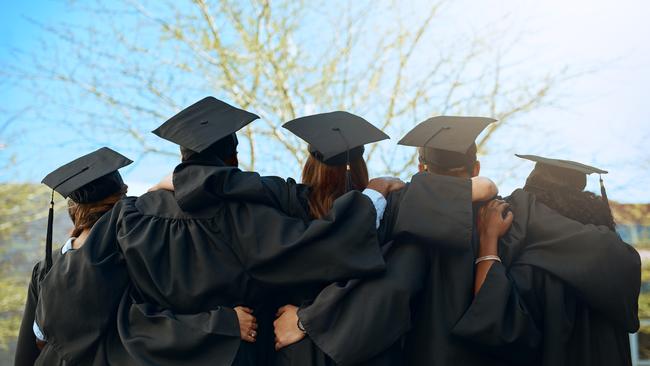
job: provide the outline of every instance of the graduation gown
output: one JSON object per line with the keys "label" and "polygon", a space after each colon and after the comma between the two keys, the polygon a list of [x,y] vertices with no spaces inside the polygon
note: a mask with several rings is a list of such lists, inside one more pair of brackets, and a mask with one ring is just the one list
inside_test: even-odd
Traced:
{"label": "graduation gown", "polygon": [[[169,191],[156,191],[137,198],[125,198],[95,224],[84,247],[56,264],[46,279],[48,292],[41,291],[41,298],[51,300],[38,303],[37,318],[60,360],[85,364],[131,364],[135,363],[166,364],[190,363],[200,365],[265,364],[272,344],[272,315],[276,309],[268,309],[266,297],[274,287],[326,281],[330,282],[352,277],[374,274],[385,269],[375,229],[375,211],[369,199],[357,192],[351,192],[339,198],[326,218],[309,222],[289,216],[270,206],[238,200],[222,200],[192,207],[186,206]],[[241,304],[254,308],[261,328],[255,344],[240,342],[237,320],[231,308]],[[189,171],[175,174],[176,187],[182,192],[183,182],[195,179]],[[67,312],[75,308],[74,317]],[[83,320],[80,325],[73,318]]]}
{"label": "graduation gown", "polygon": [[[454,333],[492,352],[514,355],[521,364],[557,365],[630,365],[631,361],[628,333],[637,331],[639,325],[637,304],[640,285],[640,262],[638,253],[615,233],[604,227],[585,225],[565,218],[542,204],[536,202],[534,195],[518,189],[508,198],[515,216],[512,228],[499,242],[499,252],[503,262],[493,264],[480,291],[472,304],[454,328]],[[539,347],[533,348],[523,340],[538,337],[539,333]]]}
{"label": "graduation gown", "polygon": [[[400,245],[385,244],[387,270],[382,275],[367,279],[357,279],[330,285],[322,291],[311,305],[300,309],[300,317],[310,336],[279,351],[276,358],[276,365],[331,365],[336,364],[401,365],[403,361],[401,338],[411,325],[411,310],[427,269],[427,249],[415,243],[418,237],[444,244],[447,249],[454,250],[470,245],[472,224],[471,185],[469,180],[426,174],[418,174],[407,188],[391,194],[388,199],[388,205],[380,230],[381,242],[387,242],[394,238],[400,238]],[[260,177],[255,173],[206,169],[202,171],[194,171],[195,185],[185,185],[185,196],[194,198],[196,202],[234,197],[250,199],[284,208],[287,212],[291,210],[290,202],[297,196],[295,187],[273,177]],[[255,181],[261,181],[264,187],[262,192],[247,188]],[[303,290],[294,289],[294,296],[299,296]],[[299,305],[303,299],[299,299],[294,305]],[[421,185],[427,185],[427,189],[422,189]],[[423,216],[432,220],[421,220]]]}
{"label": "graduation gown", "polygon": [[[45,274],[44,269],[45,262],[41,261],[34,265],[28,288],[25,306],[18,336],[15,356],[14,361],[14,366],[29,366],[33,365],[41,352],[36,344],[37,339],[33,330],[33,325],[35,318],[36,307],[38,302],[38,289],[40,286],[41,280]],[[53,255],[53,260],[57,260],[60,255],[60,251],[56,251]]]}

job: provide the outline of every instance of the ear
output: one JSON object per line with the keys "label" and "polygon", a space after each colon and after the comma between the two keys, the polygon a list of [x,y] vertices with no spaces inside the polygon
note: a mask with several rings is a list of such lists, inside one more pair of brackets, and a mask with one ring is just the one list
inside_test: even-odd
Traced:
{"label": "ear", "polygon": [[472,172],[472,177],[475,177],[479,175],[480,174],[481,164],[480,166],[480,161],[477,160],[474,164]]}
{"label": "ear", "polygon": [[425,164],[419,163],[418,166],[418,172],[424,172],[426,171],[426,167]]}

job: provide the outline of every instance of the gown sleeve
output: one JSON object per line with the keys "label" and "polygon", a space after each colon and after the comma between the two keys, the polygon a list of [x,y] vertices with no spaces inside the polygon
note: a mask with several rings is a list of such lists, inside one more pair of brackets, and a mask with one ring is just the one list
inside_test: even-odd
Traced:
{"label": "gown sleeve", "polygon": [[395,238],[402,236],[408,236],[415,240],[435,245],[439,247],[452,250],[456,249],[465,250],[471,242],[473,217],[470,180],[427,173],[418,173],[412,177],[410,184],[401,195],[398,213],[392,213],[395,217],[391,235]]}
{"label": "gown sleeve", "polygon": [[[299,310],[299,316],[309,336],[319,348],[340,365],[350,365],[365,361],[388,349],[394,344],[411,328],[411,308],[418,293],[422,286],[422,280],[427,268],[425,248],[417,244],[404,242],[390,247],[386,259],[386,273],[371,278],[350,280],[344,283],[334,283],[322,290],[313,303]],[[362,342],[354,340],[367,340]]]}
{"label": "gown sleeve", "polygon": [[367,276],[384,270],[385,265],[378,240],[375,220],[376,212],[371,200],[359,192],[352,191],[336,199],[331,210],[324,218],[307,222],[298,218],[291,217],[271,207],[238,202],[232,202],[226,205],[226,236],[233,245],[248,273],[260,282],[270,285],[289,285],[320,282],[333,282],[343,279]]}
{"label": "gown sleeve", "polygon": [[509,252],[505,254],[511,264],[529,265],[540,268],[555,276],[577,291],[590,307],[604,314],[629,332],[634,332],[639,328],[638,311],[638,301],[641,277],[641,261],[637,251],[621,239],[617,233],[603,226],[586,225],[567,218],[535,200],[533,196],[519,189],[510,198],[518,227],[513,227],[516,238],[507,234]]}
{"label": "gown sleeve", "polygon": [[38,283],[39,264],[36,264],[33,269],[28,289],[26,302],[17,342],[14,365],[19,366],[27,365],[32,366],[38,357],[40,351],[36,344],[36,338],[32,328],[35,317],[36,305],[38,301],[37,283]]}
{"label": "gown sleeve", "polygon": [[130,292],[126,291],[120,303],[117,326],[120,338],[130,357],[140,364],[152,364],[164,366],[170,366],[182,364],[201,365],[231,365],[240,346],[241,339],[238,318],[233,308],[219,306],[209,311],[191,314],[177,314],[169,309],[163,309],[153,304],[135,301]]}
{"label": "gown sleeve", "polygon": [[261,176],[255,172],[244,172],[237,168],[231,167],[208,165],[198,165],[190,163],[182,163],[176,167],[173,176],[176,200],[182,209],[188,211],[193,211],[224,200],[236,200],[265,205],[273,207],[290,216],[309,220],[306,204],[307,187],[297,183],[291,178],[285,180],[279,177],[271,176]]}
{"label": "gown sleeve", "polygon": [[[470,306],[452,329],[452,334],[466,339],[481,348],[500,357],[506,358],[519,364],[532,364],[535,360],[539,359],[542,340],[542,333],[535,321],[535,317],[528,309],[515,284],[509,277],[504,266],[500,262],[495,262],[490,269],[483,285]],[[521,276],[519,281],[523,281],[531,277]]]}

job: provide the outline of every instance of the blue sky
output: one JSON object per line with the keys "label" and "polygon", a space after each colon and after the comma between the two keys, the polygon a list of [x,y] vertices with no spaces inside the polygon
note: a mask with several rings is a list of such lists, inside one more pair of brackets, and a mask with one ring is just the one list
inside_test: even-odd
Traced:
{"label": "blue sky", "polygon": [[[485,175],[498,177],[502,192],[507,193],[519,186],[532,165],[522,162],[506,173],[501,168],[504,159],[511,159],[511,155],[501,153],[501,146],[515,146],[517,151],[577,160],[610,170],[605,182],[613,199],[625,202],[650,202],[650,172],[650,155],[645,145],[650,135],[650,109],[646,107],[650,82],[650,47],[647,37],[650,33],[650,3],[642,0],[606,1],[573,0],[569,1],[495,0],[489,1],[461,0],[446,9],[449,33],[464,31],[481,31],[488,25],[525,29],[527,33],[513,56],[528,67],[543,70],[547,67],[566,64],[577,70],[598,70],[567,83],[560,92],[561,97],[557,105],[543,108],[525,116],[527,125],[500,131],[497,137],[498,143],[490,144],[487,155],[481,158]],[[22,169],[0,176],[0,180],[22,180],[37,181],[52,168],[85,152],[69,135],[69,131],[57,129],[30,131],[16,136],[9,133],[29,127],[30,120],[19,120],[0,136],[0,144],[6,138],[21,142],[18,157]],[[48,0],[25,2],[4,2],[0,18],[0,63],[11,62],[12,49],[35,50],[45,35],[27,17],[47,25],[62,21],[81,21],[64,3]],[[174,157],[149,157],[125,171],[127,181],[137,194],[175,164]],[[36,96],[10,84],[0,82],[0,96],[5,103],[18,105]],[[597,178],[592,178],[588,188],[597,191]],[[10,117],[0,106],[0,122]],[[287,174],[298,175],[297,167]],[[65,113],[55,109],[52,113]],[[266,174],[276,173],[262,170]]]}

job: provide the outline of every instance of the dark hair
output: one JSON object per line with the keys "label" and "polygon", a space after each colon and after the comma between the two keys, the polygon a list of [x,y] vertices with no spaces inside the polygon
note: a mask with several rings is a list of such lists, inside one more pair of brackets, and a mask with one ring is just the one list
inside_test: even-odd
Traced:
{"label": "dark hair", "polygon": [[200,153],[184,147],[180,146],[181,159],[184,163],[189,160],[208,162],[214,161],[216,159],[220,160],[223,162],[236,161],[238,141],[235,134],[232,134],[220,139],[201,151]]}
{"label": "dark hair", "polygon": [[579,190],[576,188],[550,182],[546,180],[537,178],[533,179],[528,178],[524,190],[534,194],[537,200],[564,216],[584,224],[604,225],[613,231],[615,230],[615,223],[609,205],[598,196],[591,192]]}
{"label": "dark hair", "polygon": [[[302,174],[302,182],[310,187],[309,203],[310,215],[314,218],[321,218],[327,214],[332,207],[335,200],[346,192],[346,165],[328,165],[319,161],[310,154],[304,166]],[[350,161],[352,190],[362,190],[367,187],[369,178],[366,163],[362,156],[354,158]]]}
{"label": "dark hair", "polygon": [[68,213],[73,223],[74,227],[71,233],[71,237],[78,237],[84,229],[91,228],[102,216],[105,213],[112,209],[115,204],[126,195],[128,187],[127,185],[123,185],[119,191],[97,202],[87,203],[78,203],[71,199],[68,199]]}

